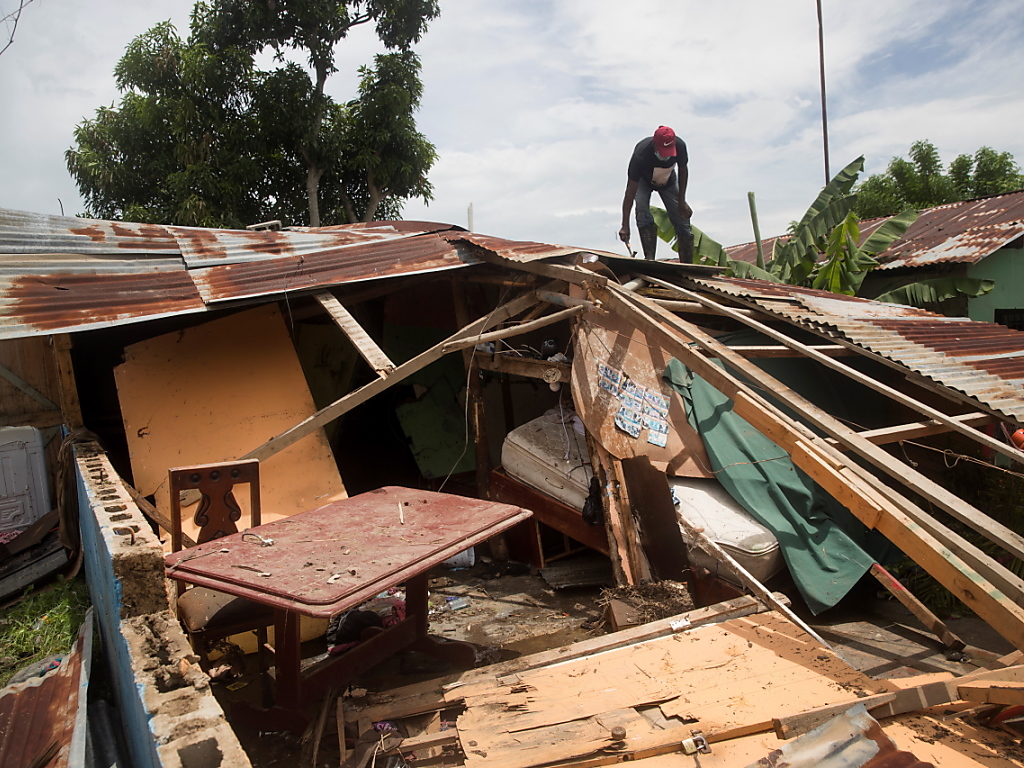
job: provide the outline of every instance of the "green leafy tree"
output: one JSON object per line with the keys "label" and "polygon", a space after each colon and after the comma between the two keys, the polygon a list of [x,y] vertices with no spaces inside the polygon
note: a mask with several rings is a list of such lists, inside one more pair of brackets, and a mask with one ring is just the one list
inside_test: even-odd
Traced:
{"label": "green leafy tree", "polygon": [[[417,184],[408,184],[409,169],[381,161],[384,147],[412,141],[419,144],[410,154],[431,165],[435,157],[433,148],[415,129],[410,116],[420,103],[419,64],[410,47],[421,39],[429,22],[440,14],[437,0],[269,0],[260,3],[241,0],[218,0],[208,5],[197,5],[202,14],[200,29],[215,52],[239,47],[255,55],[271,48],[279,61],[287,49],[304,52],[315,77],[299,96],[305,109],[288,121],[294,123],[295,149],[304,164],[310,226],[320,226],[319,187],[324,175],[336,169],[338,147],[357,149],[361,154],[359,185],[364,183],[372,214],[385,195],[392,194],[391,188],[416,188],[416,193],[430,192],[423,171]],[[364,68],[361,95],[376,103],[361,111],[350,103],[350,119],[344,119],[324,92],[328,77],[335,71],[335,48],[355,27],[372,23],[386,49],[404,54],[397,57],[377,57],[376,74]],[[337,134],[345,127],[366,129],[368,134],[355,139]],[[382,106],[396,119],[393,126],[383,124],[379,118]],[[399,82],[412,87],[403,97],[398,94]],[[367,217],[354,214],[354,206],[349,206],[350,220]],[[386,171],[399,170],[397,179]],[[348,172],[355,166],[348,161]]]}
{"label": "green leafy tree", "polygon": [[868,218],[892,215],[907,208],[921,209],[958,201],[1008,192],[1024,188],[1024,177],[1010,152],[998,152],[988,147],[981,147],[974,155],[962,154],[953,159],[945,173],[937,150],[933,144],[925,140],[913,142],[907,159],[897,157],[891,160],[885,173],[871,175],[857,189],[856,213],[862,218]]}
{"label": "green leafy tree", "polygon": [[[330,2],[248,3],[220,0],[194,7],[189,39],[181,40],[169,23],[159,24],[132,42],[114,73],[124,95],[118,107],[103,108],[76,128],[76,146],[66,152],[67,164],[87,203],[87,216],[200,226],[236,227],[273,218],[311,225],[399,217],[402,201],[416,195],[430,200],[431,188],[426,176],[436,159],[435,149],[416,128],[414,116],[421,99],[420,65],[411,48],[438,10],[432,0],[379,0],[375,2]],[[357,98],[340,106],[324,94],[324,83],[334,70],[334,47],[354,26],[375,22],[379,38],[391,49],[363,68]],[[254,61],[268,46],[275,49],[277,66],[269,71],[256,70]],[[314,77],[301,66],[284,60],[286,50],[306,50]]]}

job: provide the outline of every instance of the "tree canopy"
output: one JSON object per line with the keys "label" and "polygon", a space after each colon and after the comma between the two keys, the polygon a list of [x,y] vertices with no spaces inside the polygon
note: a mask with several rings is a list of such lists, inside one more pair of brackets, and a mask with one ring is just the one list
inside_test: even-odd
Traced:
{"label": "tree canopy", "polygon": [[1009,152],[998,152],[989,147],[982,147],[973,154],[960,154],[949,165],[948,170],[944,173],[938,150],[927,140],[912,143],[908,159],[894,157],[884,173],[870,175],[855,191],[857,198],[855,211],[862,219],[892,215],[908,208],[922,209],[957,201],[999,194],[1024,188],[1024,178],[1017,163]]}
{"label": "tree canopy", "polygon": [[[419,61],[412,48],[438,13],[436,0],[297,0],[254,3],[237,0],[215,0],[194,6],[189,37],[183,41],[169,22],[158,24],[131,43],[114,71],[123,95],[119,106],[102,108],[75,129],[75,146],[66,152],[66,162],[86,201],[87,215],[103,218],[197,226],[237,227],[270,219],[315,226],[399,216],[403,200],[413,197],[431,198],[427,174],[437,157],[433,146],[416,128],[414,116],[422,95]],[[372,22],[387,51],[360,69],[359,91],[348,103],[335,103],[323,90],[335,67],[335,47],[355,26]],[[256,57],[270,47],[275,66],[264,72],[255,66]],[[304,52],[310,71],[284,57],[288,52]]]}

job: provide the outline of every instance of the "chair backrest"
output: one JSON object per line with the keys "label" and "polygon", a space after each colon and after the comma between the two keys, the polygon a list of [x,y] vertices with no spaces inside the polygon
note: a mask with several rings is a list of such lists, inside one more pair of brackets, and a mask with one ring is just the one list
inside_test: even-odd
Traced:
{"label": "chair backrest", "polygon": [[200,498],[192,519],[199,528],[196,544],[201,544],[238,531],[235,522],[241,518],[241,509],[232,492],[236,484],[249,484],[250,528],[259,525],[261,520],[260,509],[259,461],[252,460],[180,467],[168,469],[171,519],[171,539],[172,551],[179,551],[182,547],[182,516],[181,495],[183,491],[195,490],[199,492]]}

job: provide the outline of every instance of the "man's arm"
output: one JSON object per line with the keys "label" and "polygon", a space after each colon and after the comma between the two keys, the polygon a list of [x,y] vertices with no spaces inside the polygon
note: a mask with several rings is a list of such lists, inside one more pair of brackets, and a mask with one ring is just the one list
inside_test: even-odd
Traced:
{"label": "man's arm", "polygon": [[629,217],[637,191],[639,185],[637,181],[628,180],[625,191],[622,207],[622,222],[619,234],[620,239],[624,242],[628,242],[630,237]]}
{"label": "man's arm", "polygon": [[692,217],[692,209],[686,201],[686,193],[688,181],[688,163],[681,163],[678,167],[678,180],[679,192],[678,197],[679,205],[678,210],[681,217],[688,220]]}

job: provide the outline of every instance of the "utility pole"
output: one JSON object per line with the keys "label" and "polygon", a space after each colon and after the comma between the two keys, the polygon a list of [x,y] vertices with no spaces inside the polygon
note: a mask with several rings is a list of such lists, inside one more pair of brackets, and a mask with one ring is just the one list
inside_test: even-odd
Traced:
{"label": "utility pole", "polygon": [[816,0],[818,26],[821,104],[823,141],[824,153],[825,182],[826,186],[831,179],[829,164],[829,149],[827,123],[825,69],[822,10],[821,0]]}

